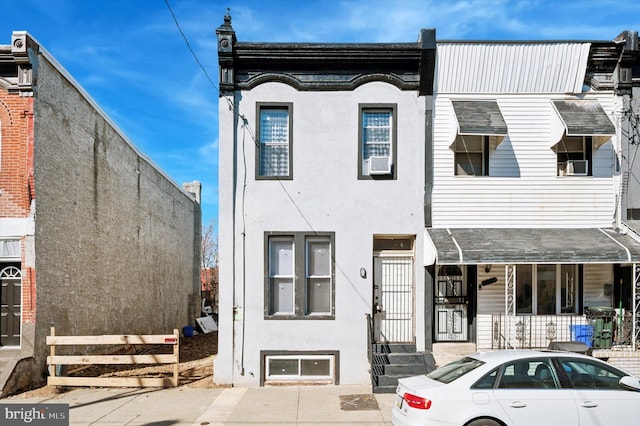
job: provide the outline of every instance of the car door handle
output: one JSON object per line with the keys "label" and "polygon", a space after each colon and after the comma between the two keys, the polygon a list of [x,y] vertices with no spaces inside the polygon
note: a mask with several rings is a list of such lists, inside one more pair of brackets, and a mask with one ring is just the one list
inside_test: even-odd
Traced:
{"label": "car door handle", "polygon": [[594,408],[598,406],[599,405],[595,402],[591,401],[585,401],[582,403],[582,407],[589,408]]}
{"label": "car door handle", "polygon": [[510,407],[515,408],[522,408],[526,407],[526,404],[520,401],[513,401],[510,405]]}

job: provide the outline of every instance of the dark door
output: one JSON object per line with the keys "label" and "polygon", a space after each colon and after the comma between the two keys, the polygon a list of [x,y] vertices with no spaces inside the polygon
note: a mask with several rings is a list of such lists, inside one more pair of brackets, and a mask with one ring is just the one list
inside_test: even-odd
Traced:
{"label": "dark door", "polygon": [[0,272],[0,281],[1,285],[0,298],[0,346],[20,346],[21,300],[21,273],[20,269],[14,266],[5,266]]}

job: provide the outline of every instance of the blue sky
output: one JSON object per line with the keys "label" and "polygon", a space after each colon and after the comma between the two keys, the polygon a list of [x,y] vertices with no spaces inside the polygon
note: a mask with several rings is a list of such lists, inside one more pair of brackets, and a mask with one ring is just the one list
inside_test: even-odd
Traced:
{"label": "blue sky", "polygon": [[239,41],[343,42],[416,42],[420,28],[436,28],[437,39],[554,39],[611,40],[624,30],[640,30],[640,2],[600,0],[531,1],[435,0],[167,0],[191,47],[208,74],[202,71],[180,33],[165,0],[0,0],[0,44],[10,44],[12,30],[26,30],[41,43],[91,96],[140,150],[177,183],[199,180],[203,183],[202,205],[204,226],[218,218],[218,155],[217,91],[218,72],[215,29],[222,24],[227,7],[231,9],[232,23]]}

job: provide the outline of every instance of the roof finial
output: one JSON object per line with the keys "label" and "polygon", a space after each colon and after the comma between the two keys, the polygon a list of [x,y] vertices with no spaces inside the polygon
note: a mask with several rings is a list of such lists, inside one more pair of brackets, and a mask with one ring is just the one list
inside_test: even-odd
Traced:
{"label": "roof finial", "polygon": [[231,20],[230,9],[231,8],[227,7],[227,12],[224,17],[224,25],[227,26],[231,26]]}

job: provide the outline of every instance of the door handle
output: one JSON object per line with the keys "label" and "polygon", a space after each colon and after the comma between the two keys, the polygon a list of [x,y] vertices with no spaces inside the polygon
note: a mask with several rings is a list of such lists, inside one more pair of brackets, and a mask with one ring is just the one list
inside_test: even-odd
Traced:
{"label": "door handle", "polygon": [[520,401],[513,401],[510,405],[510,407],[515,408],[522,408],[526,407],[526,404]]}
{"label": "door handle", "polygon": [[582,407],[587,408],[594,408],[598,406],[599,405],[595,402],[591,401],[585,401],[582,403]]}

